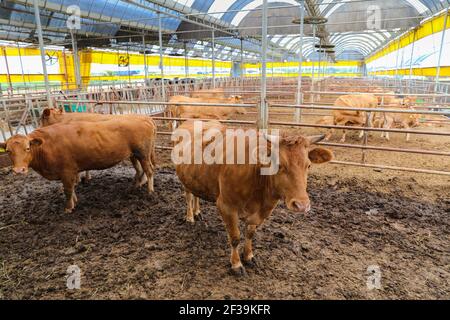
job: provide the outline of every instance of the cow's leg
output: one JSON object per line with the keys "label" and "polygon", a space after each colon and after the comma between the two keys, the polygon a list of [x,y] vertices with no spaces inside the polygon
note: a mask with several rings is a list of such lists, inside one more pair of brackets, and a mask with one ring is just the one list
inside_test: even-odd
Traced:
{"label": "cow's leg", "polygon": [[187,208],[186,217],[186,221],[192,223],[194,223],[195,222],[194,217],[194,207],[193,209],[194,198],[193,194],[187,191],[185,193]]}
{"label": "cow's leg", "polygon": [[329,141],[332,136],[333,136],[334,130],[335,129],[329,129],[327,132],[324,140],[327,141]]}
{"label": "cow's leg", "polygon": [[[389,118],[385,121],[384,129],[389,129],[393,127],[393,119]],[[384,132],[386,140],[389,141],[390,141],[390,133],[388,132]]]}
{"label": "cow's leg", "polygon": [[78,203],[78,199],[75,192],[74,190],[72,196],[74,204],[76,205]]}
{"label": "cow's leg", "polygon": [[232,273],[236,275],[242,276],[246,275],[245,269],[241,262],[239,252],[240,236],[239,223],[239,219],[237,211],[229,208],[219,200],[217,205],[222,217],[226,227],[228,235],[228,239],[231,247],[231,255],[230,260]]}
{"label": "cow's leg", "polygon": [[346,131],[344,128],[343,133],[343,135],[340,141],[342,143],[344,143],[346,140]]}
{"label": "cow's leg", "polygon": [[255,234],[257,226],[255,225],[247,225],[245,239],[244,252],[243,254],[244,264],[251,267],[255,267],[256,266],[256,262],[254,259],[254,257],[252,245],[253,238]]}
{"label": "cow's leg", "polygon": [[146,175],[142,168],[142,167],[138,160],[133,156],[131,156],[130,159],[134,168],[135,168],[136,172],[135,179],[134,177],[135,185],[136,187],[140,187],[144,185],[147,181],[148,180]]}
{"label": "cow's leg", "polygon": [[78,174],[74,174],[72,175],[68,175],[64,177],[63,177],[62,181],[64,189],[64,193],[66,197],[67,202],[66,203],[65,212],[70,214],[73,210],[77,201],[77,198],[74,191],[78,176]]}
{"label": "cow's leg", "polygon": [[410,138],[411,134],[409,133],[407,133],[406,136],[406,141],[409,142],[410,140]]}
{"label": "cow's leg", "polygon": [[151,163],[150,159],[146,158],[142,159],[139,159],[139,161],[145,174],[147,175],[148,181],[148,192],[150,193],[154,192],[153,180],[153,176],[154,172],[152,163]]}
{"label": "cow's leg", "polygon": [[194,215],[197,216],[199,215],[201,211],[200,208],[200,198],[196,197],[194,197],[194,208],[193,206]]}
{"label": "cow's leg", "polygon": [[84,182],[87,182],[91,180],[92,179],[91,175],[89,171],[85,171],[84,178],[83,176],[80,180]]}

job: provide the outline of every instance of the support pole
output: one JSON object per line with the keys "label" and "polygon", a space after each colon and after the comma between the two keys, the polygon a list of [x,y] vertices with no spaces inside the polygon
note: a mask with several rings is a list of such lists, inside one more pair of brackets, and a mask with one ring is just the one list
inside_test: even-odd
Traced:
{"label": "support pole", "polygon": [[45,84],[47,100],[49,108],[53,108],[53,103],[51,98],[51,94],[49,80],[46,63],[44,44],[42,32],[42,28],[39,9],[38,2],[38,0],[33,0],[34,10],[37,30],[38,36],[40,53],[44,76],[44,80]]}
{"label": "support pole", "polygon": [[268,41],[267,37],[268,21],[268,0],[263,0],[262,17],[262,43],[261,60],[262,64],[261,87],[261,92],[260,103],[258,113],[258,129],[268,129],[268,116],[267,93],[267,51]]}
{"label": "support pole", "polygon": [[147,57],[146,48],[145,35],[143,35],[142,40],[144,52],[144,81],[146,87],[148,83],[148,72]]}
{"label": "support pole", "polygon": [[441,44],[439,54],[437,70],[435,82],[435,93],[437,93],[438,87],[440,83],[440,76],[441,68],[442,56],[444,45],[445,37],[447,28],[448,16],[449,16],[450,4],[449,5],[447,8],[447,9],[444,21],[444,25],[442,33]]}
{"label": "support pole", "polygon": [[[299,60],[299,65],[298,76],[297,91],[296,104],[300,106],[303,102],[302,91],[302,74],[303,56],[304,34],[304,16],[305,18],[304,2],[300,2],[300,37]],[[295,110],[295,122],[299,123],[301,120],[301,108],[299,108]]]}
{"label": "support pole", "polygon": [[321,74],[321,70],[322,54],[322,42],[323,41],[319,40],[319,57],[318,74],[318,80],[320,80],[322,75]]}
{"label": "support pole", "polygon": [[187,42],[182,43],[184,44],[184,48],[185,62],[185,77],[188,78],[189,76],[189,66],[187,47]]}
{"label": "support pole", "polygon": [[21,49],[19,45],[19,43],[17,43],[17,47],[19,59],[20,64],[21,68],[21,72],[22,80],[24,87],[26,87],[25,72],[24,74],[23,62],[21,53]]}
{"label": "support pole", "polygon": [[410,62],[409,79],[409,93],[412,93],[412,84],[413,66],[413,62],[415,46],[416,39],[417,29],[415,29],[414,32],[412,44],[412,48],[410,58]]}
{"label": "support pole", "polygon": [[163,59],[163,50],[162,31],[162,27],[161,12],[158,12],[158,23],[159,29],[158,27],[159,39],[159,49],[160,61],[159,65],[161,74],[161,96],[163,101],[166,101],[165,86],[164,72]]}
{"label": "support pole", "polygon": [[70,31],[72,44],[73,58],[75,71],[76,87],[77,90],[81,90],[82,86],[81,72],[80,67],[79,54],[77,44],[76,35],[74,34],[72,28]]}
{"label": "support pole", "polygon": [[244,77],[244,71],[245,73],[244,64],[244,57],[243,42],[243,38],[240,38],[240,66],[241,72],[240,76],[242,80]]}
{"label": "support pole", "polygon": [[13,89],[11,77],[8,60],[7,57],[6,47],[2,47],[3,54],[5,62],[7,75],[8,84],[8,88],[9,94],[13,95]]}
{"label": "support pole", "polygon": [[399,37],[398,42],[397,48],[396,61],[395,76],[394,83],[397,88],[399,81],[399,75],[398,71],[399,67],[400,47],[400,39]]}
{"label": "support pole", "polygon": [[212,40],[211,44],[212,48],[212,86],[214,90],[216,87],[216,78],[215,61],[215,32],[216,31],[212,30]]}
{"label": "support pole", "polygon": [[[311,77],[312,83],[312,91],[314,91],[314,87],[315,69],[314,60],[312,59],[311,58],[312,62],[312,79]],[[316,39],[316,25],[313,24],[312,26],[313,30],[313,44],[312,42],[313,49],[315,49]],[[314,96],[313,94],[312,97]]]}

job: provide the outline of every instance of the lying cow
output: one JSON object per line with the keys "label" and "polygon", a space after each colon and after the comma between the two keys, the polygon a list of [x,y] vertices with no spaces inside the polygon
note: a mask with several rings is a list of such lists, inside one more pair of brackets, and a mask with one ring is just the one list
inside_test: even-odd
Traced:
{"label": "lying cow", "polygon": [[[284,200],[289,210],[299,213],[307,213],[310,209],[310,202],[307,191],[307,179],[308,171],[312,163],[317,164],[329,162],[333,156],[332,152],[323,148],[311,148],[312,145],[322,140],[324,136],[307,138],[302,136],[282,136],[279,141],[279,171],[273,175],[261,175],[264,166],[260,163],[251,165],[248,161],[244,164],[194,164],[195,151],[191,153],[190,163],[176,164],[176,170],[177,174],[185,188],[187,197],[188,215],[199,212],[198,200],[196,197],[209,201],[215,202],[225,224],[231,246],[231,261],[232,271],[236,274],[245,274],[245,270],[242,264],[239,254],[240,235],[239,224],[239,218],[246,223],[245,243],[243,259],[246,264],[251,265],[255,262],[252,247],[252,239],[256,230],[270,215],[279,202]],[[175,132],[174,140],[187,131],[192,137],[199,132],[194,131],[194,121],[189,121],[180,126]],[[277,143],[273,137],[260,134],[252,136],[246,139],[246,158],[249,159],[248,146],[253,144],[252,139],[267,139],[269,145]],[[218,130],[224,135],[227,127],[216,122],[203,124],[204,130]],[[217,139],[203,139],[203,148],[214,149]],[[224,150],[223,156],[227,159],[239,151],[234,149]],[[183,147],[189,148],[193,145],[190,139],[178,141]],[[234,146],[238,146],[236,135],[234,141]]]}
{"label": "lying cow", "polygon": [[214,99],[218,98],[222,99],[226,99],[225,93],[225,89],[223,88],[217,88],[215,89],[210,89],[195,91],[190,94],[191,98],[203,98],[201,99],[210,98]]}
{"label": "lying cow", "polygon": [[[383,113],[381,114],[377,114],[374,120],[374,127],[377,128],[391,129],[394,128],[405,129],[409,130],[411,128],[416,127],[420,125],[419,118],[420,120],[420,114],[402,113]],[[390,138],[389,132],[382,132],[381,138],[385,138],[389,142]],[[406,141],[410,141],[410,133],[406,133]],[[412,108],[407,109],[398,109],[401,110],[415,110]]]}
{"label": "lying cow", "polygon": [[153,121],[145,119],[128,119],[124,118],[95,123],[89,122],[79,122],[67,124],[58,124],[36,130],[27,136],[19,135],[13,136],[4,143],[0,143],[0,147],[6,149],[13,163],[13,172],[17,174],[27,174],[30,167],[47,179],[62,181],[67,201],[65,211],[70,214],[73,210],[78,199],[74,191],[77,183],[79,172],[91,170],[103,170],[114,166],[126,159],[136,159],[140,164],[148,179],[148,191],[153,193],[153,183],[154,161],[152,157],[154,153],[155,134],[156,130]]}
{"label": "lying cow", "polygon": [[[41,126],[45,127],[56,124],[65,124],[83,121],[84,122],[101,122],[116,119],[144,119],[148,121],[153,122],[153,120],[147,116],[134,114],[120,115],[107,115],[92,113],[66,113],[59,109],[47,108],[43,110],[40,120]],[[136,171],[135,182],[138,187],[142,186],[147,182],[147,178],[142,169],[139,163],[135,158],[131,157],[131,161]],[[86,172],[85,179],[90,181],[90,176],[89,172]],[[153,123],[153,124],[156,129],[156,125]],[[153,160],[155,157],[153,154]]]}
{"label": "lying cow", "polygon": [[[333,125],[343,126],[372,127],[372,122],[373,116],[369,114],[369,123],[367,123],[367,114],[365,111],[351,110],[351,108],[364,108],[376,109],[378,105],[378,99],[374,95],[368,94],[362,94],[358,95],[348,95],[342,96],[337,99],[334,104],[335,107],[341,107],[350,108],[349,110],[333,110]],[[326,139],[329,140],[334,131],[335,130],[331,129],[327,135]],[[341,140],[342,144],[346,139],[346,130],[343,130],[343,135]],[[364,134],[363,130],[360,135],[360,139]]]}
{"label": "lying cow", "polygon": [[[237,107],[202,106],[181,105],[170,105],[166,113],[169,117],[184,118],[207,119],[229,119],[238,114],[245,114],[246,112],[245,108]],[[214,103],[223,104],[241,104],[242,102],[240,96],[233,96],[229,98],[193,98],[182,96],[175,96],[170,98],[169,102],[174,103],[203,103],[210,104]],[[176,128],[176,120],[171,123],[171,129]]]}

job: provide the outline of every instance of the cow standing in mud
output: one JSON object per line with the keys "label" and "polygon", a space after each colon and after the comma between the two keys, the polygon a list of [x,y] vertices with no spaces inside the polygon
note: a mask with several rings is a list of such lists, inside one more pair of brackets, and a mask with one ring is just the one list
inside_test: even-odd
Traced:
{"label": "cow standing in mud", "polygon": [[[188,220],[192,219],[192,213],[198,213],[199,209],[195,197],[216,203],[227,230],[231,247],[231,267],[234,274],[246,274],[239,253],[240,235],[239,220],[243,220],[246,224],[245,241],[243,263],[251,266],[255,264],[252,246],[252,240],[257,228],[267,219],[280,201],[284,201],[290,211],[301,213],[308,213],[311,207],[307,191],[307,176],[311,164],[319,164],[329,162],[333,156],[331,151],[323,148],[311,148],[312,145],[322,140],[324,136],[306,138],[300,135],[275,137],[260,133],[248,136],[244,143],[245,150],[239,149],[238,134],[231,137],[233,144],[220,145],[217,138],[211,139],[211,132],[219,133],[226,136],[227,127],[215,121],[204,123],[202,131],[198,131],[195,126],[202,121],[189,121],[180,126],[174,133],[173,140],[176,144],[174,150],[185,152],[194,149],[200,134],[205,138],[201,140],[201,150],[215,150],[216,155],[221,152],[222,159],[221,164],[196,164],[195,151],[192,150],[184,163],[176,163],[176,172],[186,190],[188,210]],[[259,161],[254,164],[249,163],[250,156],[261,151],[260,147],[251,151],[250,145],[259,144],[263,138],[269,147],[263,151],[272,150],[266,155],[278,163],[279,169],[268,175],[262,173],[270,166]],[[243,151],[246,159],[243,164],[229,163],[228,159],[236,159]],[[242,133],[247,135],[249,130]],[[173,160],[177,156],[173,153]]]}
{"label": "cow standing in mud", "polygon": [[[333,125],[342,126],[357,126],[364,127],[362,126],[373,127],[373,116],[371,113],[367,118],[367,111],[352,110],[353,108],[357,109],[361,108],[366,109],[376,109],[378,106],[378,99],[374,95],[366,94],[360,94],[356,95],[347,95],[339,97],[334,104],[335,107],[350,108],[347,110],[333,110]],[[343,143],[346,141],[346,129],[343,130],[343,135],[340,141]],[[326,140],[330,139],[334,131],[332,128],[326,136]],[[363,130],[360,134],[360,138],[362,138],[364,134]]]}
{"label": "cow standing in mud", "polygon": [[27,174],[30,167],[48,180],[58,180],[62,181],[67,202],[65,212],[72,212],[78,200],[74,190],[78,180],[78,174],[82,171],[107,169],[116,165],[122,161],[130,158],[135,159],[139,162],[148,180],[148,191],[153,192],[154,153],[156,130],[152,119],[128,119],[124,118],[94,123],[90,122],[80,122],[65,124],[57,124],[36,130],[27,136],[21,135],[16,135],[7,140],[6,143],[0,143],[0,147],[6,149],[13,163],[13,173],[18,174]]}
{"label": "cow standing in mud", "polygon": [[[66,124],[80,122],[100,122],[117,119],[133,119],[144,120],[152,122],[156,129],[156,125],[151,118],[147,116],[134,114],[118,115],[112,115],[106,114],[106,115],[94,113],[67,113],[61,110],[52,108],[47,108],[43,110],[40,120],[41,126],[45,127],[56,124]],[[136,187],[140,187],[147,183],[147,177],[141,167],[139,162],[133,156],[129,159],[136,171],[135,180]],[[86,171],[85,180],[89,181],[91,178],[89,171]],[[156,155],[152,155],[152,159],[154,159]]]}

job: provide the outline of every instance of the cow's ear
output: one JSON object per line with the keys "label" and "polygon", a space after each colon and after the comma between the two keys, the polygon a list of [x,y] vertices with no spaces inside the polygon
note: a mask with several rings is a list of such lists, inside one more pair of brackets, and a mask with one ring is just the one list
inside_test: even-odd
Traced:
{"label": "cow's ear", "polygon": [[40,138],[35,138],[30,141],[30,146],[41,146],[43,144],[43,140]]}
{"label": "cow's ear", "polygon": [[43,116],[45,117],[49,117],[51,114],[51,109],[47,108],[43,110]]}
{"label": "cow's ear", "polygon": [[315,164],[322,164],[331,161],[333,158],[333,154],[331,150],[323,148],[318,147],[311,150],[309,152],[308,156],[311,162]]}

